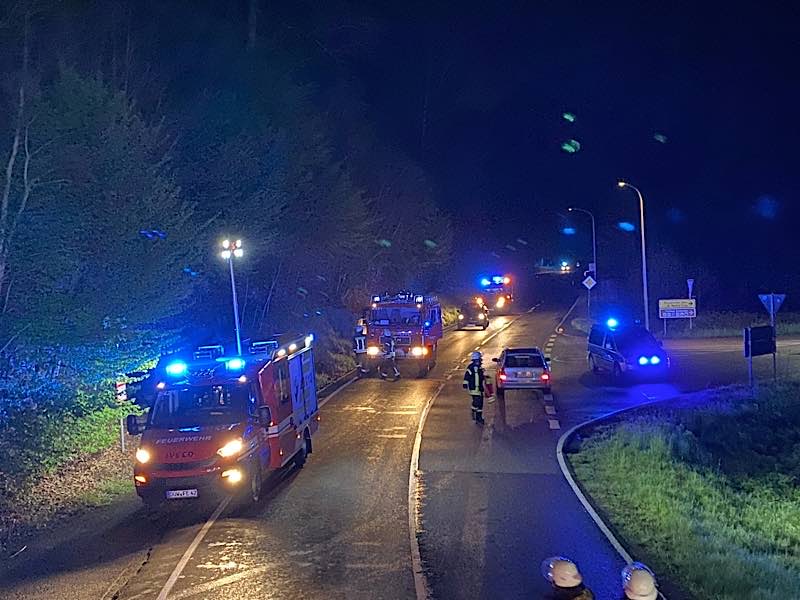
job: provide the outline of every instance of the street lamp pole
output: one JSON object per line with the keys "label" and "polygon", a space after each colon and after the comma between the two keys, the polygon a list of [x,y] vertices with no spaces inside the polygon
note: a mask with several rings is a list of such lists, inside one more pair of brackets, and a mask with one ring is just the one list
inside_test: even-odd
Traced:
{"label": "street lamp pole", "polygon": [[233,262],[234,257],[239,258],[243,256],[242,241],[238,240],[232,242],[226,239],[222,243],[222,248],[221,257],[228,261],[229,267],[234,315],[237,350],[237,354],[241,357],[242,351],[239,314]]}
{"label": "street lamp pole", "polygon": [[[585,209],[573,207],[569,207],[568,212],[579,212],[587,214],[591,218],[592,232],[592,245],[593,257],[594,279],[598,281],[597,270],[596,234],[595,218],[592,212]],[[591,290],[587,288],[587,308],[588,316],[591,317]]]}
{"label": "street lamp pole", "polygon": [[645,328],[649,331],[649,305],[648,290],[647,269],[646,254],[645,231],[644,203],[641,191],[636,187],[624,181],[620,180],[617,184],[619,188],[623,188],[627,187],[635,191],[639,199],[640,221],[641,243],[642,267],[643,293],[643,297],[645,316]]}

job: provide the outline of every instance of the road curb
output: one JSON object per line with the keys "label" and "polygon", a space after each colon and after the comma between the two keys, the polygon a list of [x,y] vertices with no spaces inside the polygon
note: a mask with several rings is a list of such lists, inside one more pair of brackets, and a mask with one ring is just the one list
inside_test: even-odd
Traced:
{"label": "road curb", "polygon": [[[635,561],[613,532],[611,528],[600,516],[597,510],[587,494],[585,494],[576,480],[571,466],[567,460],[563,451],[564,447],[572,438],[575,434],[608,422],[626,413],[668,401],[671,399],[656,399],[631,407],[627,407],[596,418],[585,421],[574,426],[560,436],[556,449],[556,456],[563,476],[586,511],[616,551],[628,565]],[[667,600],[666,596],[659,589],[659,599]]]}

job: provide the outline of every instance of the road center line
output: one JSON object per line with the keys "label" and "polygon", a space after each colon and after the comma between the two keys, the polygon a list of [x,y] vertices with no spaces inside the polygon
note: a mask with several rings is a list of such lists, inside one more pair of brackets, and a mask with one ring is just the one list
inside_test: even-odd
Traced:
{"label": "road center line", "polygon": [[157,597],[157,600],[166,600],[169,594],[174,586],[189,560],[205,536],[227,506],[232,498],[228,495],[219,505],[200,530],[195,536],[192,542],[183,555]]}
{"label": "road center line", "polygon": [[422,567],[418,534],[420,523],[420,513],[418,489],[419,465],[419,457],[422,439],[422,434],[430,408],[445,386],[442,382],[426,403],[421,414],[416,433],[409,469],[408,502],[409,535],[412,561],[412,571],[414,579],[416,596],[417,600],[429,600],[430,590],[427,579]]}

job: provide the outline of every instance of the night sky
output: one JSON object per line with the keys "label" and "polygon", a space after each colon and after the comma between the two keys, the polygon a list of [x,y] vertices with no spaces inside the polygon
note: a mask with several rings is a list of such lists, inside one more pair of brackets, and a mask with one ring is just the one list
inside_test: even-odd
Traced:
{"label": "night sky", "polygon": [[[600,263],[623,272],[635,267],[637,233],[624,233],[615,226],[621,221],[637,222],[636,194],[615,189],[615,179],[626,178],[645,193],[650,245],[667,246],[694,261],[704,262],[738,304],[769,288],[800,292],[793,274],[798,253],[792,241],[800,221],[795,197],[800,177],[794,161],[800,91],[795,64],[798,53],[797,8],[760,4],[628,3],[610,7],[593,3],[481,3],[481,9],[412,3],[389,9],[378,3],[341,4],[329,43],[356,46],[348,61],[361,82],[369,113],[383,137],[417,159],[432,176],[443,205],[454,215],[461,232],[488,254],[521,237],[535,243],[529,257],[585,256],[589,249],[588,220],[563,218],[570,204],[594,210],[598,219]],[[569,155],[560,145],[571,138],[580,142],[581,150]],[[577,227],[577,235],[568,237],[558,233],[565,226]],[[576,115],[573,123],[562,118],[564,111]]]}

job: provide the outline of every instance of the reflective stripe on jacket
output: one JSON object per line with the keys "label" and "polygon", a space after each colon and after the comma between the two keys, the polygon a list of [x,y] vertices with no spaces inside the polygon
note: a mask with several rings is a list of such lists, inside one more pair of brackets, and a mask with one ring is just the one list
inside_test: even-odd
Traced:
{"label": "reflective stripe on jacket", "polygon": [[475,363],[471,363],[467,368],[464,375],[463,387],[468,390],[471,395],[482,395],[484,392],[484,387],[486,380],[484,369]]}

